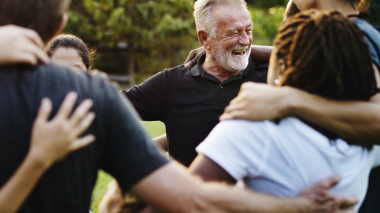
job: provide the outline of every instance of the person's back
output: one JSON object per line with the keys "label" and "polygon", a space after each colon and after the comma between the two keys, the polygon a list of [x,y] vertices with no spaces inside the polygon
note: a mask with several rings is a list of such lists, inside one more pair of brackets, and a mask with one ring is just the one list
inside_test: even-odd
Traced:
{"label": "person's back", "polygon": [[[313,128],[296,118],[289,117],[276,124],[270,121],[255,122],[240,120],[224,121],[217,126],[205,141],[196,149],[220,165],[236,180],[243,179],[247,187],[257,191],[283,197],[296,197],[301,193],[302,189],[332,175],[340,174],[341,180],[331,191],[334,195],[348,195],[358,198],[359,202],[355,207],[357,211],[364,199],[368,184],[368,175],[372,167],[380,164],[380,146],[375,146],[371,151],[359,146],[350,146],[343,139],[331,140]],[[232,132],[235,134],[219,134],[223,132]],[[220,147],[215,150],[216,146]]]}
{"label": "person's back", "polygon": [[[127,189],[154,167],[163,163],[158,160],[154,164],[144,165],[140,163],[139,167],[137,161],[145,162],[142,158],[146,158],[157,151],[151,143],[131,143],[131,141],[150,141],[149,137],[137,121],[136,116],[132,111],[127,110],[128,106],[127,102],[119,96],[118,91],[110,85],[100,76],[92,76],[55,64],[47,66],[41,65],[35,68],[23,66],[0,67],[0,89],[1,107],[0,136],[3,140],[0,144],[0,154],[1,158],[0,165],[0,185],[4,184],[7,179],[12,175],[28,151],[31,125],[36,115],[40,100],[44,97],[49,97],[53,103],[53,113],[54,115],[66,94],[70,91],[76,91],[78,95],[77,104],[87,98],[93,99],[94,103],[93,110],[97,116],[93,124],[88,131],[96,135],[96,142],[86,148],[72,154],[63,161],[55,165],[46,173],[28,199],[20,212],[88,212],[92,190],[95,183],[98,169],[102,168],[124,183],[123,188]],[[138,157],[139,149],[145,149],[153,152]],[[135,152],[134,156],[139,159],[133,162],[130,152]]]}

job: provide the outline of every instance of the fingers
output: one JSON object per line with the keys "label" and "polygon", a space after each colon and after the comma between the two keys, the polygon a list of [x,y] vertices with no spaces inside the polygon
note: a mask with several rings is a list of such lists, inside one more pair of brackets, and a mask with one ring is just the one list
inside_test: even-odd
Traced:
{"label": "fingers", "polygon": [[31,29],[24,28],[20,27],[18,27],[19,30],[21,34],[28,38],[28,39],[41,48],[44,48],[44,43],[40,37],[37,32]]}
{"label": "fingers", "polygon": [[95,117],[95,113],[91,112],[90,112],[82,119],[76,127],[73,133],[75,134],[75,137],[77,137],[83,133],[83,132],[87,130],[93,121]]}
{"label": "fingers", "polygon": [[21,53],[17,56],[20,57],[20,60],[31,65],[35,65],[40,61],[45,64],[49,64],[50,63],[50,59],[49,58],[44,52],[41,48],[34,44],[35,43],[24,42],[25,44],[23,45],[25,49],[24,48],[23,53]]}
{"label": "fingers", "polygon": [[340,197],[336,196],[335,198],[337,203],[338,203],[339,208],[342,209],[346,209],[351,207],[357,204],[358,203],[358,199],[354,197]]}
{"label": "fingers", "polygon": [[62,119],[63,117],[64,119],[68,118],[71,113],[76,102],[78,96],[76,92],[69,92],[66,96],[63,102],[60,107],[56,116],[56,118]]}
{"label": "fingers", "polygon": [[358,213],[354,210],[338,210],[333,213]]}
{"label": "fingers", "polygon": [[73,125],[77,125],[87,114],[89,112],[93,105],[93,101],[88,99],[83,101],[82,102],[76,109],[72,115],[70,119],[70,123]]}
{"label": "fingers", "polygon": [[[196,56],[196,52],[193,50],[191,50],[188,57],[186,58],[185,63],[184,61],[185,66]],[[187,68],[189,68],[188,66]]]}
{"label": "fingers", "polygon": [[36,121],[45,121],[45,123],[48,119],[52,110],[52,104],[49,98],[43,98],[41,102],[41,104],[39,109],[37,115]]}
{"label": "fingers", "polygon": [[339,175],[335,175],[333,176],[332,176],[318,183],[319,184],[321,184],[321,186],[328,189],[336,185],[340,180],[340,176]]}
{"label": "fingers", "polygon": [[71,150],[72,151],[74,151],[85,147],[89,145],[90,144],[95,141],[95,136],[90,134],[91,135],[87,135],[81,138],[76,139],[72,145]]}

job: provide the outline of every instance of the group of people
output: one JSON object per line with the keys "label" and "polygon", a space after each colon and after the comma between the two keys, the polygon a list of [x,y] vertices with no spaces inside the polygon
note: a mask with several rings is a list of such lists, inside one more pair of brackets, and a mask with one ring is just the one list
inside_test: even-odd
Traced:
{"label": "group of people", "polygon": [[[197,57],[180,66],[158,73],[141,84],[120,92],[101,76],[90,74],[92,53],[79,38],[71,35],[56,36],[64,27],[67,21],[66,11],[68,0],[2,0],[0,4],[0,84],[0,135],[2,139],[0,146],[0,186],[0,212],[88,212],[98,169],[102,169],[116,178],[98,209],[102,213],[133,211],[124,206],[122,193],[130,192],[146,204],[138,211],[149,212],[323,212],[349,213],[358,211],[371,213],[379,211],[378,195],[380,188],[378,170],[374,170],[369,180],[370,169],[380,165],[378,125],[380,117],[379,105],[380,33],[360,18],[359,11],[366,3],[362,0],[289,0],[283,24],[272,47],[252,46],[254,27],[245,0],[197,0],[194,5],[194,16],[198,38],[202,47],[191,54]],[[166,125],[166,134],[152,140],[139,123],[140,118],[147,121],[160,120]],[[238,181],[242,181],[248,189],[232,187]],[[173,160],[167,158],[163,151],[168,151]],[[43,53],[42,48],[50,40]]]}

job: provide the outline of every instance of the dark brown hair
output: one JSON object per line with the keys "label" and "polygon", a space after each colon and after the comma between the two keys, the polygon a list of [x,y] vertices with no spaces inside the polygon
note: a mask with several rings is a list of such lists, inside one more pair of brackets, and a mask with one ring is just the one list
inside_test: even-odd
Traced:
{"label": "dark brown hair", "polygon": [[286,65],[281,85],[287,85],[301,89],[305,91],[331,99],[342,100],[360,100],[367,101],[378,92],[370,53],[361,31],[356,24],[347,19],[339,11],[322,11],[312,10],[297,15],[293,18],[289,19],[286,25],[279,30],[279,34],[275,40],[276,52],[279,59],[283,59]]}
{"label": "dark brown hair", "polygon": [[68,0],[0,0],[0,26],[10,24],[12,24],[36,30],[41,37],[44,42],[46,42],[53,36],[57,29],[61,21],[67,6]]}
{"label": "dark brown hair", "polygon": [[88,70],[92,64],[94,55],[95,55],[96,50],[91,48],[91,49],[87,47],[87,45],[79,38],[73,35],[66,34],[62,34],[62,35],[57,36],[50,41],[45,48],[45,50],[46,54],[50,57],[52,57],[57,49],[61,47],[66,48],[73,48],[77,50],[81,57],[87,69]]}

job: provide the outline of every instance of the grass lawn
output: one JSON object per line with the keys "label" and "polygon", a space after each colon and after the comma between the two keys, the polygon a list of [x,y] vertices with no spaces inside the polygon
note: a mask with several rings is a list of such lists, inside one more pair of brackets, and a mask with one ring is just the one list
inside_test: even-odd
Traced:
{"label": "grass lawn", "polygon": [[[114,178],[103,171],[99,171],[98,173],[98,177],[92,196],[91,210],[93,213],[97,213],[98,211],[98,206],[107,189],[107,184]],[[165,127],[163,123],[159,122],[142,122],[146,129],[152,137],[156,137],[160,135],[165,134]]]}

